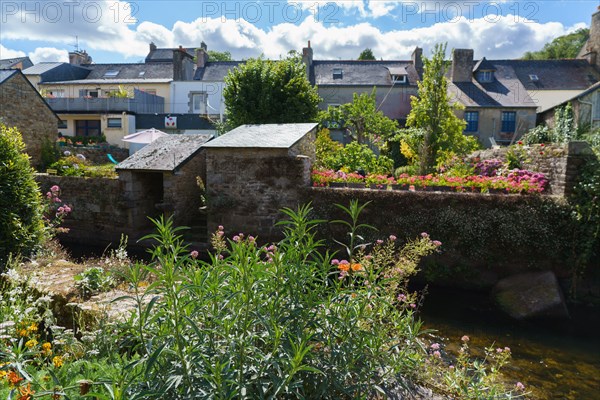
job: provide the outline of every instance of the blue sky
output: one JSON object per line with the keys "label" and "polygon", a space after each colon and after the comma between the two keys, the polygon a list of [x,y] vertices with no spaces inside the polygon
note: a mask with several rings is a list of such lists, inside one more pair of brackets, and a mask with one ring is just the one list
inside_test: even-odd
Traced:
{"label": "blue sky", "polygon": [[291,50],[301,50],[310,39],[316,59],[354,59],[366,47],[372,48],[377,58],[392,59],[408,59],[415,46],[423,47],[427,55],[436,43],[447,42],[449,48],[474,48],[476,58],[485,57],[493,59],[519,57],[526,51],[538,50],[547,42],[558,36],[589,25],[591,16],[600,2],[570,0],[532,1],[502,0],[496,1],[452,0],[352,0],[332,2],[319,0],[295,1],[173,1],[145,0],[128,2],[111,0],[27,1],[0,0],[0,59],[28,55],[34,62],[49,61],[67,61],[67,52],[73,50],[77,35],[80,49],[86,49],[96,62],[136,62],[142,60],[148,51],[148,45],[152,40],[160,47],[196,47],[204,40],[212,50],[230,51],[236,60],[263,55],[275,59]]}

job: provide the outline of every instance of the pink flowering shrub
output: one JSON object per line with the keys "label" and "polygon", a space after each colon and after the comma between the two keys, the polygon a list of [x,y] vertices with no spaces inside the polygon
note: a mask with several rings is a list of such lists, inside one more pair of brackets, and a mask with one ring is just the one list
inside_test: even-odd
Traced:
{"label": "pink flowering shrub", "polygon": [[60,197],[61,193],[61,188],[57,185],[53,185],[45,195],[43,203],[43,219],[46,227],[46,231],[50,239],[59,233],[66,233],[70,230],[61,226],[65,218],[71,213],[72,209],[69,205],[63,202]]}

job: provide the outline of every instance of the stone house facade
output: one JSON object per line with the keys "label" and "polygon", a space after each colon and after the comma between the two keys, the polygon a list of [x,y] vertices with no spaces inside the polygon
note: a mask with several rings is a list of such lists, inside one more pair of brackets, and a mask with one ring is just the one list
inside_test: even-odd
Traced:
{"label": "stone house facade", "polygon": [[5,125],[17,127],[21,133],[26,146],[26,152],[30,155],[33,166],[41,163],[41,154],[44,141],[48,140],[53,144],[56,139],[59,118],[43,99],[38,92],[18,69],[12,70],[0,70],[0,118]]}

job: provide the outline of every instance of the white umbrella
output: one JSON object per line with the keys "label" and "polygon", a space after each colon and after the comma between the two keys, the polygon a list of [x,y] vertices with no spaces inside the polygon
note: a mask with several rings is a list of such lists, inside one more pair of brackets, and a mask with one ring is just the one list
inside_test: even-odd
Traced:
{"label": "white umbrella", "polygon": [[134,133],[126,136],[121,140],[131,143],[148,144],[152,142],[160,137],[167,136],[168,134],[154,128]]}

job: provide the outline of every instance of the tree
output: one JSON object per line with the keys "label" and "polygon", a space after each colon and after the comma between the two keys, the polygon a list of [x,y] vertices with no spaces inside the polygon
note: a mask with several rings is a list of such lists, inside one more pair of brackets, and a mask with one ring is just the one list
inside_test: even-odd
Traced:
{"label": "tree", "polygon": [[333,121],[342,125],[349,129],[356,140],[362,144],[368,140],[382,146],[390,137],[394,135],[398,128],[397,122],[385,116],[382,112],[377,110],[376,99],[376,89],[374,88],[371,94],[365,93],[360,94],[354,93],[352,103],[344,104],[336,108],[331,108],[321,113],[319,119],[323,125],[328,125]]}
{"label": "tree", "polygon": [[376,60],[376,59],[371,49],[369,48],[367,48],[361,52],[358,58],[358,60]]}
{"label": "tree", "polygon": [[558,59],[571,58],[576,58],[579,52],[589,38],[589,29],[583,28],[572,33],[555,38],[552,42],[545,44],[541,51],[533,52],[528,52],[524,54],[523,59],[528,60]]}
{"label": "tree", "polygon": [[298,54],[291,54],[286,58],[278,61],[268,60],[261,58],[250,60],[229,72],[225,79],[225,87],[223,92],[227,113],[227,128],[234,128],[243,124],[280,123],[293,123],[314,121],[318,113],[318,105],[321,100],[315,87],[311,86],[307,78],[305,66]]}
{"label": "tree", "polygon": [[30,165],[28,156],[24,153],[25,147],[20,132],[15,128],[9,128],[0,122],[0,194],[0,254],[0,272],[3,268],[3,264],[11,254],[29,255],[44,238],[44,225],[42,215],[41,199],[37,184],[34,179],[34,171]]}
{"label": "tree", "polygon": [[466,123],[455,115],[454,110],[462,108],[458,103],[450,104],[447,92],[447,81],[445,77],[445,55],[446,45],[437,44],[435,48],[431,59],[423,58],[424,68],[423,79],[418,82],[418,97],[411,96],[411,110],[407,118],[407,127],[416,129],[421,134],[418,151],[419,171],[422,175],[432,172],[440,157],[452,153],[459,154],[477,147],[474,137],[466,137],[463,133]]}
{"label": "tree", "polygon": [[208,54],[210,62],[211,61],[232,61],[232,56],[230,52],[229,51],[221,52],[212,50],[208,50]]}

